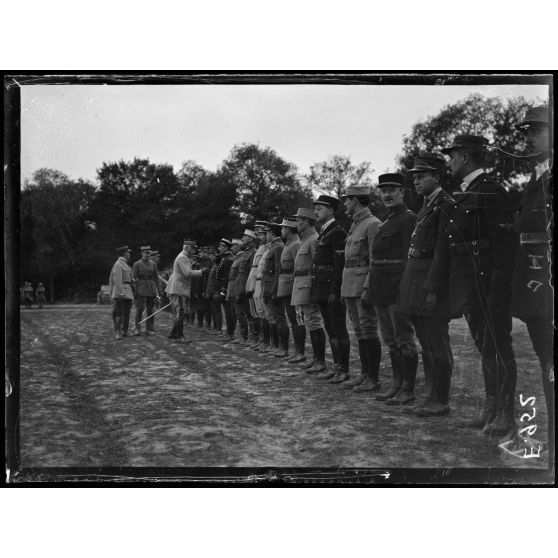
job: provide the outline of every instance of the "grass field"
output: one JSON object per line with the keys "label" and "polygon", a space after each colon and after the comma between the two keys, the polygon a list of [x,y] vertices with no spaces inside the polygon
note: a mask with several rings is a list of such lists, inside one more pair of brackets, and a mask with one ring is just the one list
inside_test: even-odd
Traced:
{"label": "grass field", "polygon": [[[226,345],[218,338],[191,326],[184,331],[192,343],[181,345],[172,342],[165,337],[170,328],[170,316],[162,311],[156,323],[157,335],[114,340],[110,306],[78,306],[57,306],[21,311],[21,335],[20,462],[22,467],[84,467],[107,466],[146,467],[197,467],[220,466],[245,467],[484,467],[547,468],[546,458],[522,459],[506,452],[478,432],[461,428],[458,423],[479,411],[484,396],[479,357],[463,320],[452,321],[451,332],[455,361],[451,400],[452,414],[448,417],[421,419],[402,414],[401,410],[374,400],[372,394],[360,394],[323,382],[274,358],[237,345]],[[546,441],[547,419],[539,368],[523,324],[514,323],[514,344],[519,368],[517,398],[536,397],[536,439]],[[390,374],[385,353],[380,377],[386,385]],[[357,371],[357,350],[352,349],[352,370]],[[419,366],[417,393],[422,391],[423,373]]]}

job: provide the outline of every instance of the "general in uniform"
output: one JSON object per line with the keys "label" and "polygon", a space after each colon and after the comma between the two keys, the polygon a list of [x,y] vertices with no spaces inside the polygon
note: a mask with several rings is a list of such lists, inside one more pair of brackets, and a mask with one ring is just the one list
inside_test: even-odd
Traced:
{"label": "general in uniform", "polygon": [[433,260],[439,229],[441,216],[455,200],[443,190],[440,182],[446,166],[445,159],[431,154],[425,154],[415,159],[414,166],[409,172],[413,174],[415,190],[425,198],[417,217],[416,226],[411,238],[407,264],[401,281],[398,308],[402,312],[410,315],[416,334],[421,346],[423,366],[425,375],[425,393],[421,401],[403,411],[423,416],[441,416],[450,413],[449,394],[453,363],[453,357],[450,343],[449,330],[450,314],[447,293],[442,293],[438,300],[429,300],[424,285]]}
{"label": "general in uniform", "polygon": [[250,300],[252,314],[259,325],[257,331],[261,332],[261,341],[254,340],[253,347],[265,352],[269,350],[273,350],[272,339],[272,329],[270,319],[264,303],[262,286],[263,270],[264,260],[270,248],[270,244],[267,239],[268,229],[269,222],[261,221],[256,221],[255,231],[260,245],[254,256],[251,273],[247,283],[253,279],[253,293]]}
{"label": "general in uniform", "polygon": [[368,277],[372,255],[372,247],[381,221],[371,214],[369,207],[370,199],[370,186],[358,185],[348,187],[343,196],[345,211],[352,221],[344,248],[344,266],[341,291],[357,340],[362,373],[355,378],[344,383],[343,387],[357,391],[372,392],[380,389],[379,374],[381,359],[381,345],[378,333],[378,318],[373,304],[364,305],[361,299]]}
{"label": "general in uniform", "polygon": [[234,341],[234,334],[236,329],[237,317],[235,307],[236,302],[235,301],[236,297],[235,293],[238,274],[238,267],[240,262],[240,258],[244,250],[244,247],[241,239],[234,239],[233,237],[231,250],[233,255],[233,260],[229,273],[226,294],[226,301],[232,310],[234,320],[234,324],[226,341]]}
{"label": "general in uniform", "polygon": [[364,304],[375,304],[379,322],[381,335],[384,343],[388,347],[392,366],[393,384],[391,388],[377,394],[375,399],[383,401],[390,405],[402,405],[414,402],[414,389],[418,360],[418,353],[414,337],[414,331],[410,317],[400,312],[396,306],[399,295],[399,287],[407,259],[411,238],[416,222],[416,215],[407,208],[403,200],[405,188],[403,175],[396,173],[379,175],[379,187],[382,199],[388,210],[386,218],[379,227],[373,243],[371,264],[368,281],[362,296]]}
{"label": "general in uniform", "polygon": [[251,265],[246,282],[246,292],[249,311],[250,335],[250,343],[253,348],[258,347],[262,347],[265,338],[267,345],[269,342],[269,328],[265,323],[265,310],[260,314],[256,305],[255,296],[256,287],[258,290],[258,297],[261,292],[261,286],[257,286],[257,280],[256,275],[260,261],[265,250],[265,232],[262,230],[266,222],[259,220],[255,222],[254,231],[255,237],[253,242],[255,249],[252,259]]}
{"label": "general in uniform", "polygon": [[517,126],[526,134],[528,149],[536,164],[532,175],[523,193],[522,203],[518,217],[518,225],[520,236],[520,244],[514,272],[512,298],[512,314],[525,322],[535,352],[539,360],[547,408],[549,445],[549,462],[554,463],[554,379],[553,362],[554,306],[552,264],[553,212],[553,179],[550,161],[550,121],[549,106],[539,106],[528,110],[522,123]]}
{"label": "general in uniform", "polygon": [[253,261],[256,250],[254,246],[256,235],[254,231],[250,229],[245,229],[242,239],[243,245],[243,250],[238,255],[238,261],[237,272],[234,286],[235,312],[237,317],[239,328],[241,338],[233,340],[233,343],[247,342],[249,337],[249,333],[255,334],[254,329],[254,323],[255,321],[250,312],[249,301],[249,297],[251,294],[246,291],[248,277],[252,268]]}
{"label": "general in uniform", "polygon": [[155,302],[159,294],[159,273],[156,265],[150,258],[151,254],[151,250],[150,246],[140,246],[141,259],[135,262],[132,269],[132,276],[135,287],[135,303],[136,309],[134,335],[140,335],[141,328],[140,323],[145,309],[148,317],[146,325],[146,335],[154,331],[154,310]]}
{"label": "general in uniform", "polygon": [[313,360],[302,367],[309,373],[316,373],[325,371],[325,333],[319,305],[312,302],[313,262],[318,234],[314,226],[316,216],[313,209],[305,208],[299,208],[294,217],[296,221],[301,243],[296,255],[294,265],[294,277],[291,304],[295,306],[298,324],[307,326],[309,331],[313,353]]}
{"label": "general in uniform", "polygon": [[320,195],[314,203],[316,218],[321,227],[317,241],[313,261],[313,276],[311,302],[318,304],[329,340],[335,368],[331,371],[326,371],[321,377],[332,383],[341,383],[349,378],[350,341],[346,325],[346,308],[341,296],[341,286],[344,264],[344,252],[346,232],[335,219],[334,214],[339,206],[339,199],[326,195]]}
{"label": "general in uniform", "polygon": [[[301,244],[296,227],[296,221],[293,219],[283,218],[281,225],[281,233],[284,245],[280,258],[280,272],[278,280],[277,297],[281,302],[291,328],[294,346],[295,350],[293,356],[289,357],[287,362],[298,363],[305,361],[305,349],[306,329],[304,325],[300,325],[297,321],[295,308],[291,303],[294,278],[294,264],[297,252]],[[287,336],[286,345],[288,348],[289,339]],[[287,330],[286,334],[288,337],[289,333]]]}
{"label": "general in uniform", "polygon": [[[215,306],[214,313],[218,320],[222,315],[224,311],[226,326],[225,339],[228,341],[232,340],[232,336],[234,335],[235,323],[234,309],[231,303],[227,299],[227,291],[230,272],[233,262],[234,257],[231,251],[232,242],[228,239],[222,238],[218,246],[218,257],[217,268],[215,274],[215,286],[213,298]],[[221,326],[222,318],[218,325],[218,329],[221,330]]]}
{"label": "general in uniform", "polygon": [[484,408],[478,417],[465,423],[466,426],[482,429],[488,436],[499,436],[515,432],[514,401],[517,372],[515,358],[512,347],[511,286],[517,247],[517,235],[514,230],[512,214],[506,189],[488,177],[482,167],[488,141],[480,136],[462,135],[455,137],[452,145],[441,151],[450,155],[449,167],[453,176],[462,180],[461,191],[454,194],[455,202],[448,210],[440,227],[440,237],[436,245],[435,256],[425,286],[425,290],[438,294],[448,292],[451,316],[456,317],[465,315],[472,337],[481,355],[486,397]]}
{"label": "general in uniform", "polygon": [[112,268],[109,279],[109,286],[113,303],[113,308],[112,315],[116,339],[120,339],[124,336],[128,335],[129,320],[132,303],[134,297],[132,287],[132,271],[128,264],[131,256],[131,252],[128,246],[122,246],[117,248],[117,252],[119,256]]}
{"label": "general in uniform", "polygon": [[175,318],[173,326],[168,338],[183,342],[184,338],[183,330],[185,313],[187,312],[190,305],[190,300],[192,292],[192,278],[202,278],[203,270],[194,270],[191,259],[196,249],[196,241],[184,240],[183,249],[174,260],[173,267],[173,272],[167,284],[167,290],[170,299],[175,311]]}

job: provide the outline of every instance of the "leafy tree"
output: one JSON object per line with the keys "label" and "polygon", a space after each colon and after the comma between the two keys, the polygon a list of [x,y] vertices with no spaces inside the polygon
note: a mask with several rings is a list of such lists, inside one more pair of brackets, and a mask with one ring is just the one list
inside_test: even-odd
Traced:
{"label": "leafy tree", "polygon": [[250,220],[256,218],[262,218],[267,220],[278,221],[284,216],[296,212],[297,207],[311,203],[311,195],[309,189],[302,185],[298,177],[296,167],[282,158],[273,150],[269,148],[263,148],[255,144],[241,144],[233,147],[229,156],[223,163],[217,172],[220,183],[226,184],[236,192],[235,202],[231,209],[238,215],[243,215],[244,220]]}
{"label": "leafy tree", "polygon": [[[472,94],[463,101],[444,107],[440,113],[416,123],[409,134],[403,138],[403,150],[397,161],[402,169],[411,167],[415,156],[424,152],[438,152],[444,147],[448,146],[456,135],[463,134],[481,135],[487,138],[491,144],[508,153],[520,154],[525,141],[522,133],[514,128],[520,122],[526,110],[533,104],[520,97],[504,101],[496,97],[488,98],[478,94]],[[529,163],[502,153],[503,152],[491,148],[485,163],[486,168],[491,168],[497,180],[514,188],[525,180],[525,174],[529,173]],[[445,177],[446,187],[451,191],[457,184],[447,176]]]}
{"label": "leafy tree", "polygon": [[305,177],[308,185],[318,190],[325,194],[331,195],[339,198],[349,186],[362,185],[372,185],[371,170],[371,163],[366,161],[359,164],[353,164],[348,156],[340,155],[335,155],[330,157],[325,161],[316,163],[310,167],[310,171]]}

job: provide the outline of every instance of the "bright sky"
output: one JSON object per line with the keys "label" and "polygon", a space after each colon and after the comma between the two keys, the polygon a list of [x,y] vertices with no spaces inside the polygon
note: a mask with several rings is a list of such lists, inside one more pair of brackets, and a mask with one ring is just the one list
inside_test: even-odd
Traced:
{"label": "bright sky", "polygon": [[417,121],[436,114],[446,105],[463,99],[473,92],[505,98],[523,96],[527,99],[548,101],[548,87],[540,85],[432,86],[310,85],[291,85],[38,85],[23,86],[21,94],[22,123],[21,128],[21,151],[22,179],[29,178],[35,170],[44,167],[58,169],[73,178],[96,179],[96,170],[104,162],[132,159],[137,156],[159,163],[171,163],[177,171],[183,161],[193,159],[209,170],[215,170],[236,143],[255,142],[272,148],[305,173],[312,164],[335,154],[349,155],[354,162],[370,161],[377,174],[394,169],[395,158],[401,149],[403,137]]}

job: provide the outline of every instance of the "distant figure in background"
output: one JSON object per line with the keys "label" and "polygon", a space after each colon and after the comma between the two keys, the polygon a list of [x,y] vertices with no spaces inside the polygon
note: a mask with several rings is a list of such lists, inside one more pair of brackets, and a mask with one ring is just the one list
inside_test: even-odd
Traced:
{"label": "distant figure in background", "polygon": [[41,308],[43,307],[43,303],[46,303],[45,292],[45,288],[42,282],[39,282],[37,287],[35,291],[35,300],[38,304],[40,309]]}
{"label": "distant figure in background", "polygon": [[131,252],[128,246],[122,246],[117,248],[117,252],[119,256],[111,271],[109,281],[109,285],[113,302],[113,308],[112,317],[117,340],[121,339],[128,336],[128,330],[130,313],[133,299],[132,282],[132,271],[128,264],[131,256]]}
{"label": "distant figure in background", "polygon": [[132,271],[132,276],[136,286],[135,299],[136,310],[135,319],[134,335],[139,336],[141,332],[141,326],[140,324],[144,310],[147,312],[147,316],[152,316],[147,319],[146,330],[146,337],[150,333],[154,333],[154,317],[153,317],[155,302],[159,295],[159,276],[157,266],[150,258],[151,254],[151,250],[150,246],[141,246],[141,259],[134,263]]}
{"label": "distant figure in background", "polygon": [[25,306],[27,309],[31,309],[31,307],[33,303],[33,288],[30,282],[25,282],[23,289],[23,302]]}

